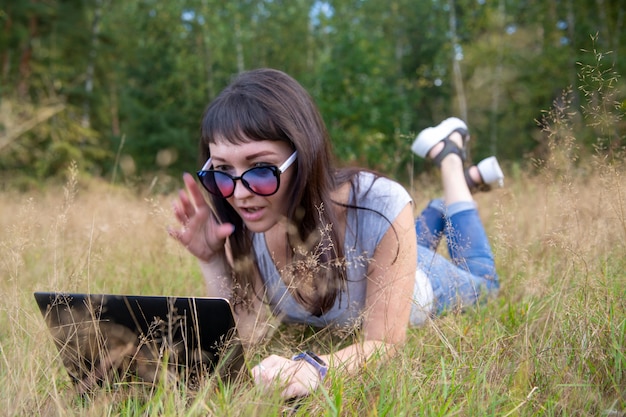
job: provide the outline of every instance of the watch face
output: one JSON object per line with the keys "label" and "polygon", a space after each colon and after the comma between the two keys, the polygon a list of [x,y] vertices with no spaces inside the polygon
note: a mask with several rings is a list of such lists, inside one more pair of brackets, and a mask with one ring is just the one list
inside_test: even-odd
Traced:
{"label": "watch face", "polygon": [[314,353],[309,351],[305,352],[305,354],[309,356],[321,365],[326,366],[327,366],[325,362]]}

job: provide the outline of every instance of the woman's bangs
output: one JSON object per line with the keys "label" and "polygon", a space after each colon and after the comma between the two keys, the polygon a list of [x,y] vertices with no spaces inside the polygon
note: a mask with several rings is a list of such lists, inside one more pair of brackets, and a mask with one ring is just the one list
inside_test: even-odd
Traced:
{"label": "woman's bangs", "polygon": [[274,123],[266,108],[256,101],[240,95],[234,95],[223,100],[219,100],[208,109],[203,120],[202,131],[202,136],[205,143],[214,143],[217,138],[233,144],[239,144],[255,140],[277,140],[286,139],[285,135]]}

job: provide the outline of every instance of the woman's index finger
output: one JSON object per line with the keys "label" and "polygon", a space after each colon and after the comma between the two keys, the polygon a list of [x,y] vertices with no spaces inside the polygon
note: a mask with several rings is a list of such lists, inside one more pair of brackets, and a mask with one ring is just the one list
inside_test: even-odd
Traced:
{"label": "woman's index finger", "polygon": [[183,173],[183,180],[195,206],[198,207],[208,205],[203,195],[199,186],[192,175],[188,173]]}

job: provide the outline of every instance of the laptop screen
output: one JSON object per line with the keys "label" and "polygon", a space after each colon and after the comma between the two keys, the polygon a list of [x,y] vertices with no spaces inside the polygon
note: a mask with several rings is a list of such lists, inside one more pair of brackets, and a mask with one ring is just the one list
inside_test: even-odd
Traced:
{"label": "laptop screen", "polygon": [[34,296],[49,328],[67,371],[80,392],[87,392],[106,383],[110,384],[126,381],[154,383],[164,377],[191,385],[199,384],[207,376],[217,374],[227,381],[240,374],[245,365],[242,346],[239,340],[231,307],[227,300],[220,298],[210,298],[67,293],[49,292],[36,292]]}

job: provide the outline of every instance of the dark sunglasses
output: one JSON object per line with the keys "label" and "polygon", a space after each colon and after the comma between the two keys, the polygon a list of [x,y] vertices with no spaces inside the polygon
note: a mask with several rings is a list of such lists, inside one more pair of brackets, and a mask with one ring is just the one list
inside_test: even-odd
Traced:
{"label": "dark sunglasses", "polygon": [[298,151],[294,151],[292,155],[279,167],[271,165],[254,167],[245,171],[239,176],[233,176],[223,171],[210,169],[212,162],[212,158],[209,158],[200,171],[197,171],[197,175],[201,183],[208,192],[218,197],[227,198],[231,197],[234,193],[237,180],[241,180],[241,182],[249,191],[260,196],[269,196],[274,194],[278,191],[280,183],[280,174],[289,168],[296,159]]}

